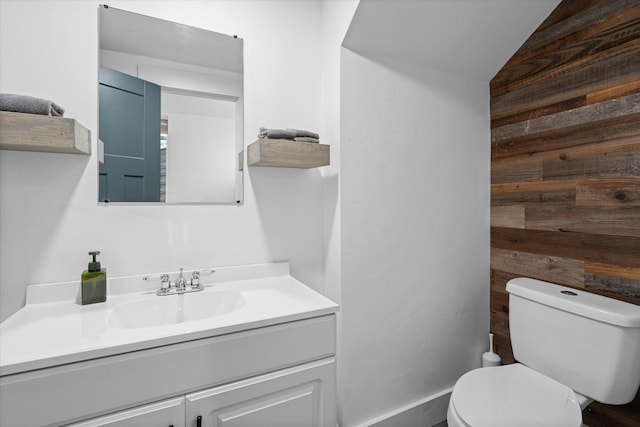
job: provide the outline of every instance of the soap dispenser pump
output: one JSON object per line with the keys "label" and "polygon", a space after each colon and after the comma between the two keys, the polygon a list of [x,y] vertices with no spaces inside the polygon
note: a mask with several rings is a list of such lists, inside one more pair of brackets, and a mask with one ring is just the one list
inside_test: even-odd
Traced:
{"label": "soap dispenser pump", "polygon": [[96,261],[96,256],[101,253],[98,251],[93,251],[88,253],[93,257],[93,261],[88,263],[88,269],[82,272],[81,291],[82,305],[97,303],[106,301],[106,286],[107,276],[106,269],[101,269],[101,265],[100,262]]}

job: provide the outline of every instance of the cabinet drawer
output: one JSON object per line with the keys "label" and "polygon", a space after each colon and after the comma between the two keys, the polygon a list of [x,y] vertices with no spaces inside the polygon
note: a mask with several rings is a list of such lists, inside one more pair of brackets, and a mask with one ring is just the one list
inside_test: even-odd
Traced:
{"label": "cabinet drawer", "polygon": [[130,427],[134,426],[139,427],[184,427],[185,419],[185,399],[182,397],[139,407],[128,410],[78,423],[71,424],[66,427]]}
{"label": "cabinet drawer", "polygon": [[311,361],[333,356],[335,352],[335,314],[315,318],[139,351],[62,366],[0,377],[0,426],[56,426],[97,416],[258,375]]}

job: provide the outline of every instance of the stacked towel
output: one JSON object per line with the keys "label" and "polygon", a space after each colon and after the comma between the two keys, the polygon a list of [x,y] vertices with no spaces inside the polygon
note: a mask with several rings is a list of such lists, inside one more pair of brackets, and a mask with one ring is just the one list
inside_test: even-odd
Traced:
{"label": "stacked towel", "polygon": [[319,135],[316,133],[304,130],[294,129],[273,129],[261,127],[260,129],[259,138],[277,139],[281,139],[292,140],[302,142],[319,143]]}
{"label": "stacked towel", "polygon": [[64,112],[64,108],[49,100],[23,95],[1,93],[0,96],[0,111],[6,111],[54,116],[63,116]]}

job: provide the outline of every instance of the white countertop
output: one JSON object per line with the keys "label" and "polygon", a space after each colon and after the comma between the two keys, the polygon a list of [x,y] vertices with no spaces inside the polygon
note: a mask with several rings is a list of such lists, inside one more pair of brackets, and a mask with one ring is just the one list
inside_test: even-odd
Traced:
{"label": "white countertop", "polygon": [[136,301],[157,298],[179,298],[183,295],[156,296],[155,291],[159,286],[159,280],[143,281],[143,275],[108,279],[108,296],[106,302],[82,306],[78,302],[80,282],[71,282],[29,286],[27,293],[27,305],[0,324],[0,376],[8,375],[75,362],[230,333],[334,313],[339,309],[336,304],[290,276],[288,262],[248,266],[216,268],[216,274],[201,277],[205,290],[188,295],[194,298],[205,293],[223,290],[236,290],[242,295],[243,303],[238,309],[229,313],[196,321],[130,329],[114,326],[109,317],[116,307]]}

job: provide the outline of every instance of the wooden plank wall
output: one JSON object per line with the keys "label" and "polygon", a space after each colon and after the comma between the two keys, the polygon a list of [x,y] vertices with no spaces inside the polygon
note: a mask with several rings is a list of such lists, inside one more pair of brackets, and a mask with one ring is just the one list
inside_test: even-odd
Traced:
{"label": "wooden plank wall", "polygon": [[[496,350],[505,361],[513,361],[509,339],[507,281],[516,276],[533,277],[601,294],[640,305],[640,0],[564,0],[507,63],[491,82],[492,158],[491,169],[491,329],[495,336]],[[588,426],[640,426],[640,393],[631,404],[620,406],[593,404],[583,414]]]}

